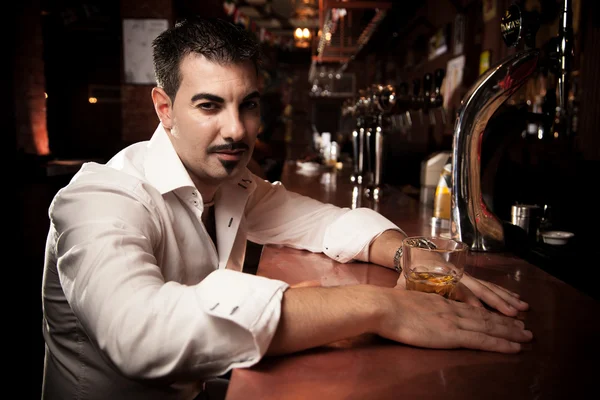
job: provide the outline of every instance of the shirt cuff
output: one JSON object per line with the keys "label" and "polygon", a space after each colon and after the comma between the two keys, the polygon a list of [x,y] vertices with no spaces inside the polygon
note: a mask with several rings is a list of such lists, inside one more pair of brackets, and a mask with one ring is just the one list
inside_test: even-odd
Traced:
{"label": "shirt cuff", "polygon": [[257,363],[266,352],[277,328],[281,314],[281,304],[283,292],[290,286],[285,282],[231,270],[223,269],[209,274],[201,283],[197,292],[204,311],[208,314],[234,323],[249,333],[252,339],[236,343],[237,350],[232,349],[232,353],[245,354],[243,358],[232,361],[231,368],[247,367]]}
{"label": "shirt cuff", "polygon": [[369,247],[372,241],[387,230],[396,230],[405,234],[399,227],[383,216],[375,211],[367,208],[357,208],[346,213],[332,223],[328,228],[325,234],[324,243],[324,253],[333,259],[339,262],[344,263],[356,260],[369,262]]}

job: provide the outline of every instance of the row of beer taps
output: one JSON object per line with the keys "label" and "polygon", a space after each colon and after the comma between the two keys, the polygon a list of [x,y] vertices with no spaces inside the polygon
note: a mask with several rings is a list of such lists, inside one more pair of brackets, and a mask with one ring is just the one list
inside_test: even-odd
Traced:
{"label": "row of beer taps", "polygon": [[353,151],[353,172],[351,176],[351,182],[358,184],[367,184],[367,195],[371,194],[376,198],[380,196],[383,159],[383,149],[385,118],[394,107],[397,100],[395,88],[391,85],[375,84],[368,88],[359,90],[356,100],[347,100],[342,106],[342,115],[355,117],[356,126],[351,135]]}
{"label": "row of beer taps", "polygon": [[403,82],[398,85],[398,103],[395,112],[390,117],[392,128],[403,133],[409,132],[413,126],[413,120],[411,112],[415,112],[422,126],[425,122],[424,115],[428,115],[428,123],[433,126],[438,124],[435,111],[438,108],[441,112],[441,122],[444,126],[447,122],[447,118],[446,111],[443,107],[442,85],[445,75],[445,70],[442,68],[435,70],[433,74],[428,72],[424,75],[422,81],[416,78],[412,82],[412,91],[410,91],[408,82]]}
{"label": "row of beer taps", "polygon": [[382,174],[385,137],[390,133],[399,130],[403,133],[412,128],[413,124],[412,112],[416,112],[422,124],[424,120],[424,114],[428,114],[430,124],[436,125],[435,109],[442,109],[442,123],[445,124],[447,119],[443,106],[443,97],[441,90],[445,73],[444,69],[438,69],[433,73],[426,73],[423,78],[423,87],[421,92],[421,81],[417,79],[413,80],[412,92],[409,92],[409,87],[407,83],[402,83],[396,87],[395,85],[374,84],[367,88],[359,90],[356,98],[346,100],[342,106],[342,117],[354,117],[355,125],[351,135],[353,151],[353,172],[350,179],[353,183],[366,185],[365,193],[377,200],[382,194]]}

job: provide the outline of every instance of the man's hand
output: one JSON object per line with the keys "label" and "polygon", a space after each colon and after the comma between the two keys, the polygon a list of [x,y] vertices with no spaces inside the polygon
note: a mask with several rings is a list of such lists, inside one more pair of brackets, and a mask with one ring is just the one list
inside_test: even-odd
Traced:
{"label": "man's hand", "polygon": [[[516,316],[519,311],[525,311],[529,308],[529,304],[519,299],[519,295],[493,283],[477,279],[472,277],[465,272],[462,278],[455,289],[455,300],[463,302],[479,308],[484,308],[482,302],[508,316]],[[400,274],[396,287],[405,289],[406,283],[404,275]]]}
{"label": "man's hand", "polygon": [[[457,286],[455,293],[455,299],[476,307],[484,308],[482,302],[504,314],[510,316],[516,316],[518,312],[527,310],[530,306],[525,302],[521,301],[518,294],[509,291],[495,284],[474,278],[465,273]],[[394,255],[398,247],[402,245],[402,241],[406,236],[398,231],[388,230],[381,235],[370,245],[370,262],[390,268],[394,268],[393,261]],[[397,281],[396,287],[401,288],[406,288],[405,276],[401,273]],[[432,253],[431,257],[437,257],[436,253]]]}
{"label": "man's hand", "polygon": [[475,306],[482,307],[481,300],[489,306],[508,316],[516,316],[519,311],[525,311],[529,309],[529,304],[519,299],[519,295],[493,283],[474,278],[465,272],[460,282],[462,283],[461,288],[457,293],[457,299],[464,302]]}
{"label": "man's hand", "polygon": [[521,350],[521,343],[531,341],[532,333],[524,328],[524,323],[516,319],[500,315],[489,311],[481,307],[476,307],[469,304],[446,299],[438,294],[414,291],[398,290],[391,289],[397,293],[389,297],[390,302],[388,310],[381,320],[380,329],[376,332],[381,336],[407,344],[421,347],[434,348],[466,348],[507,353],[515,353]]}

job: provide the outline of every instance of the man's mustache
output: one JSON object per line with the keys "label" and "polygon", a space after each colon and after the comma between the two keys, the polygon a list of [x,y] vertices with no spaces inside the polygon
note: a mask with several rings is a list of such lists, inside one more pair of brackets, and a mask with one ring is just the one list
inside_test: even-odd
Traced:
{"label": "man's mustache", "polygon": [[207,149],[208,153],[220,152],[227,151],[244,150],[248,150],[249,146],[245,143],[241,142],[237,142],[235,143],[231,143],[219,145],[215,145],[211,146]]}

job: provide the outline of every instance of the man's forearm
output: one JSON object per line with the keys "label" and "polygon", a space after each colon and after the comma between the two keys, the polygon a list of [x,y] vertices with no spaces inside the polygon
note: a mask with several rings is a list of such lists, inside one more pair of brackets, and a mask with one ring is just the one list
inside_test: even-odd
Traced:
{"label": "man's forearm", "polygon": [[403,240],[406,236],[401,232],[393,230],[389,230],[384,232],[371,243],[369,251],[369,262],[391,268],[394,268],[394,256],[397,250],[401,245]]}
{"label": "man's forearm", "polygon": [[377,329],[377,325],[382,317],[381,296],[377,288],[367,285],[357,285],[358,286],[324,288],[320,287],[296,288],[289,289],[284,293],[281,316],[278,328],[267,352],[268,355],[285,354],[303,350],[327,344],[339,340],[360,335],[364,333],[374,333]]}
{"label": "man's forearm", "polygon": [[[275,335],[267,352],[269,355],[289,353],[327,344],[339,340],[367,333],[375,333],[383,315],[385,301],[380,288],[367,285],[355,285],[357,286],[327,288],[319,287],[291,288],[284,293],[281,318]],[[405,235],[399,231],[389,230],[384,232],[370,244],[369,253],[369,261],[376,264],[393,268],[394,255]]]}
{"label": "man's forearm", "polygon": [[520,352],[520,343],[530,341],[532,336],[521,321],[466,304],[448,300],[436,294],[394,289],[369,285],[356,285],[329,288],[315,287],[291,288],[284,293],[281,316],[277,330],[267,351],[267,355],[287,354],[328,344],[338,340],[357,336],[366,333],[372,333],[398,342],[420,347],[435,348],[455,348],[462,347],[507,353]]}

